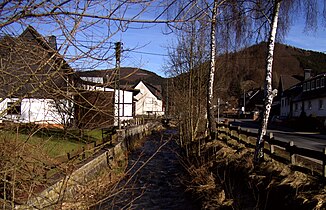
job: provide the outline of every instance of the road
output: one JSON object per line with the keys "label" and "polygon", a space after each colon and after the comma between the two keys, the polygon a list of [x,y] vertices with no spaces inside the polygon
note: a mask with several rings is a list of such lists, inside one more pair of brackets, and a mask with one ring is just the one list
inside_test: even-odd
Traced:
{"label": "road", "polygon": [[[300,132],[300,131],[271,124],[268,129],[268,133],[273,133],[275,139],[285,142],[293,141],[298,147],[300,147],[314,150],[318,151],[322,151],[326,146],[326,135],[323,135],[316,132]],[[231,125],[235,126],[239,126],[244,129],[248,129],[252,132],[258,132],[258,130],[259,124],[250,119],[237,119],[233,120],[233,118],[230,122]]]}

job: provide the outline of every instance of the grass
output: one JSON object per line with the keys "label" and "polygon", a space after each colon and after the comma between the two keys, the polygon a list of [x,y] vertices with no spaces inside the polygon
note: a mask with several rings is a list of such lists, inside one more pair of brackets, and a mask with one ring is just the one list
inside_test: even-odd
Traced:
{"label": "grass", "polygon": [[36,130],[32,128],[25,128],[19,129],[6,129],[0,130],[0,138],[15,139],[24,143],[34,145],[41,149],[52,158],[65,155],[69,152],[76,151],[80,149],[88,143],[101,140],[102,138],[102,134],[101,130],[84,130],[82,139],[80,136],[80,132],[77,130],[69,130],[65,133],[62,129],[48,128],[44,128]]}
{"label": "grass", "polygon": [[81,148],[84,144],[85,143],[74,141],[70,141],[69,139],[65,139],[59,138],[55,136],[46,137],[42,137],[35,135],[29,135],[22,133],[16,133],[13,131],[1,131],[0,133],[0,137],[3,138],[13,139],[23,142],[21,143],[25,143],[37,146],[40,148],[49,155],[49,156],[54,158],[58,156],[64,155],[68,152]]}

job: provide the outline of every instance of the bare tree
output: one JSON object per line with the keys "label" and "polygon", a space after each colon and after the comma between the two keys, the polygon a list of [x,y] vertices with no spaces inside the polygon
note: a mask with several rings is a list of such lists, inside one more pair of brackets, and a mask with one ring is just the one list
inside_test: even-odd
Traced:
{"label": "bare tree", "polygon": [[263,157],[264,141],[264,137],[267,131],[267,128],[269,116],[273,100],[277,93],[277,89],[273,90],[272,89],[272,72],[273,58],[274,50],[276,35],[278,21],[278,17],[280,8],[281,1],[275,1],[273,10],[274,8],[273,17],[271,23],[271,28],[268,45],[268,54],[266,60],[267,65],[266,66],[266,73],[265,86],[264,90],[265,94],[264,111],[263,115],[262,124],[259,130],[258,135],[256,146],[255,154],[254,158],[255,162],[259,162]]}
{"label": "bare tree", "polygon": [[214,0],[214,3],[212,11],[211,26],[211,45],[210,43],[211,48],[210,59],[210,67],[208,83],[207,90],[207,110],[208,124],[208,128],[211,139],[215,139],[215,134],[216,126],[214,109],[213,100],[213,96],[214,92],[213,91],[214,87],[215,67],[216,69],[215,63],[216,55],[215,57],[216,49],[216,19],[217,15],[218,1]]}
{"label": "bare tree", "polygon": [[[266,60],[266,74],[264,86],[264,106],[262,120],[261,125],[259,129],[254,157],[254,162],[258,163],[262,161],[264,156],[264,136],[266,136],[269,117],[273,101],[273,99],[277,94],[277,89],[272,90],[272,74],[274,54],[274,49],[276,37],[276,33],[278,30],[279,16],[281,16],[281,28],[282,36],[284,36],[288,30],[291,17],[296,14],[302,9],[306,16],[306,29],[311,30],[317,27],[317,1],[310,2],[310,1],[297,2],[281,0],[274,0],[271,9],[271,19],[269,19],[268,12],[263,12],[266,10],[259,10],[262,14],[262,19],[266,18],[269,26],[268,50]],[[281,2],[282,6],[283,10],[281,10]],[[257,2],[259,5],[260,1]]]}

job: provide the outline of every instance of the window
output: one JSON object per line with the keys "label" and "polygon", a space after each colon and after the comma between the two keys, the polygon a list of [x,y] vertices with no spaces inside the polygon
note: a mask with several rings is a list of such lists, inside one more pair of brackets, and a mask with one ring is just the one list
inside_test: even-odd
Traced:
{"label": "window", "polygon": [[312,83],[308,82],[307,83],[307,91],[311,90],[310,89],[310,84]]}
{"label": "window", "polygon": [[21,103],[19,102],[8,102],[7,105],[7,114],[10,115],[20,115],[21,113]]}
{"label": "window", "polygon": [[308,109],[311,110],[312,109],[312,105],[311,101],[308,101]]}
{"label": "window", "polygon": [[303,83],[303,91],[304,93],[307,89],[307,84],[305,83]]}
{"label": "window", "polygon": [[324,109],[324,106],[322,98],[320,101],[319,99],[319,108],[320,110]]}
{"label": "window", "polygon": [[321,82],[320,87],[324,87],[325,83],[324,85],[324,78],[321,78],[321,80],[320,84]]}
{"label": "window", "polygon": [[295,111],[298,111],[298,103],[295,103]]}
{"label": "window", "polygon": [[320,79],[317,79],[316,82],[316,89],[320,88]]}
{"label": "window", "polygon": [[315,80],[312,80],[311,83],[311,90],[314,90],[315,88]]}

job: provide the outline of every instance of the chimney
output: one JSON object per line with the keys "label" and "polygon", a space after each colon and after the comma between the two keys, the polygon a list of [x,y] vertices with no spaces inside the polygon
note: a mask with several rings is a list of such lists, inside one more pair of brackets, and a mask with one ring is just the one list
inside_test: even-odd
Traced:
{"label": "chimney", "polygon": [[304,69],[304,80],[306,80],[310,78],[311,78],[312,75],[311,74],[312,70],[310,69]]}
{"label": "chimney", "polygon": [[56,36],[52,35],[48,37],[48,41],[51,48],[55,50],[57,50],[57,45]]}

